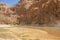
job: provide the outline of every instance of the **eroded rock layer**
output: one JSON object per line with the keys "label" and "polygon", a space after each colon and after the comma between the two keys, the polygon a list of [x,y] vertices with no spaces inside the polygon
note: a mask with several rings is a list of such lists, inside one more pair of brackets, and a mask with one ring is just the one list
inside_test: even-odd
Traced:
{"label": "eroded rock layer", "polygon": [[13,8],[18,15],[20,15],[19,22],[19,23],[30,24],[40,24],[38,25],[43,24],[54,24],[58,21],[60,20],[60,1],[58,0],[20,0]]}
{"label": "eroded rock layer", "polygon": [[19,23],[17,24],[37,24],[41,25],[45,24],[49,25],[47,24],[55,24],[59,22],[60,22],[60,0],[20,0],[18,3],[11,7],[10,6],[10,10],[14,12],[18,15],[19,15],[18,20]]}

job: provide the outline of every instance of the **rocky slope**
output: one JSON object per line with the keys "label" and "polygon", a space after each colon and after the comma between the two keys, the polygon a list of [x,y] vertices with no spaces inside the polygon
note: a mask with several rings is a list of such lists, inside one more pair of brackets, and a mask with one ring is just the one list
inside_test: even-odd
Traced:
{"label": "rocky slope", "polygon": [[[9,10],[12,10],[8,12],[11,14],[10,12],[12,11],[13,13],[12,13],[13,16],[14,16],[15,19],[15,21],[13,22],[14,23],[14,22],[18,22],[18,24],[38,24],[39,25],[57,24],[60,21],[60,0],[20,0],[18,3],[11,7],[9,7]],[[16,13],[15,15],[13,15],[14,13]],[[19,15],[19,17],[17,15]],[[18,14],[16,15],[16,14]],[[11,15],[10,16],[11,17]],[[11,20],[9,19],[9,20]],[[15,15],[16,15],[16,16]],[[13,19],[13,18],[12,18]],[[17,19],[17,20],[16,20]]]}
{"label": "rocky slope", "polygon": [[20,18],[19,22],[21,23],[28,24],[40,24],[38,25],[43,24],[53,24],[57,23],[57,19],[59,22],[60,18],[60,1],[58,0],[21,0],[13,7],[11,8],[14,9],[15,12],[19,15],[20,15],[20,16],[19,20]]}
{"label": "rocky slope", "polygon": [[0,24],[16,24],[17,22],[17,15],[15,13],[15,11],[14,13],[11,9],[10,11],[10,6],[8,6],[8,5],[4,3],[0,3]]}

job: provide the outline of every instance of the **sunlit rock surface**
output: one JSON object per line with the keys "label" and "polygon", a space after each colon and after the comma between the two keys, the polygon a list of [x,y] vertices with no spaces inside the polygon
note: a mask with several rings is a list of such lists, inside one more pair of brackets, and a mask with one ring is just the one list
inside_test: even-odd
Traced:
{"label": "sunlit rock surface", "polygon": [[[56,22],[60,20],[60,1],[58,0],[20,0],[17,4],[12,7],[12,11],[13,10],[20,16],[19,21],[20,23],[27,24],[32,24],[45,25],[49,25],[47,24],[51,25],[54,24],[52,25],[56,25],[58,23]],[[22,15],[22,16],[21,17],[21,15]]]}
{"label": "sunlit rock surface", "polygon": [[17,15],[15,13],[15,11],[14,13],[11,9],[10,11],[10,6],[6,4],[1,2],[0,5],[0,24],[16,24],[17,22]]}
{"label": "sunlit rock surface", "polygon": [[[20,0],[17,4],[14,5],[14,6],[11,6],[7,9],[8,10],[7,13],[11,14],[10,17],[8,17],[9,18],[7,21],[10,21],[9,23],[12,23],[13,24],[14,23],[15,24],[17,22],[18,24],[31,24],[31,25],[36,25],[37,24],[37,25],[55,25],[58,24],[59,21],[60,21],[60,1],[59,0]],[[5,16],[5,15],[2,15]],[[15,14],[13,15],[13,14]],[[12,17],[14,17],[12,18]],[[5,12],[6,12],[6,11]],[[17,15],[16,15],[17,14]],[[19,16],[18,16],[19,15]],[[14,19],[13,18],[14,18]],[[13,19],[13,20],[12,20]],[[4,22],[5,22],[5,21]]]}

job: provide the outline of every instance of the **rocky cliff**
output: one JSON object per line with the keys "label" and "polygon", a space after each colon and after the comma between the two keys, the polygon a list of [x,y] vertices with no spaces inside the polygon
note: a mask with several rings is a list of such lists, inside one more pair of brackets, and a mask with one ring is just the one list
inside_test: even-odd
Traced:
{"label": "rocky cliff", "polygon": [[60,1],[58,0],[21,0],[11,9],[14,9],[17,14],[20,15],[19,21],[21,24],[21,22],[25,24],[40,24],[38,25],[42,24],[40,25],[47,24],[54,24],[58,21],[60,20]]}
{"label": "rocky cliff", "polygon": [[[34,24],[43,25],[47,24],[45,25],[53,24],[57,24],[55,23],[60,22],[60,0],[20,0],[18,3],[13,6],[9,8],[13,13],[12,14],[16,13],[15,16],[16,14],[20,17],[18,17],[18,21],[19,23],[17,24]],[[9,12],[10,12],[10,11],[9,10]],[[16,17],[15,18],[16,20]],[[14,22],[15,22],[15,21],[14,20]]]}
{"label": "rocky cliff", "polygon": [[15,13],[15,11],[14,13],[11,9],[10,11],[10,6],[4,3],[0,3],[0,24],[16,24],[17,22],[17,15]]}

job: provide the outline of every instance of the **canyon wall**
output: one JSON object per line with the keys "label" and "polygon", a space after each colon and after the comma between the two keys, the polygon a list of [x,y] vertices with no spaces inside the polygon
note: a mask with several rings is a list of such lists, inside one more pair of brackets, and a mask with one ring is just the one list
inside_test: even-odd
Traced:
{"label": "canyon wall", "polygon": [[21,0],[15,5],[13,5],[15,6],[11,8],[20,16],[19,21],[19,23],[28,24],[37,24],[41,25],[48,24],[46,25],[51,24],[56,24],[58,20],[59,22],[60,20],[60,1],[58,0]]}
{"label": "canyon wall", "polygon": [[[14,22],[16,23],[17,22],[18,24],[31,24],[32,25],[32,24],[35,24],[36,25],[37,24],[37,25],[50,25],[50,24],[56,24],[60,22],[60,0],[21,0],[18,3],[13,6],[11,6],[9,7],[10,10],[9,12],[11,12],[12,11],[13,13],[12,14],[15,14],[13,16],[16,16],[14,20],[15,20]],[[18,19],[16,20],[16,19]],[[15,22],[15,21],[17,21]],[[6,12],[7,13],[7,12]],[[13,19],[13,18],[12,19]]]}

